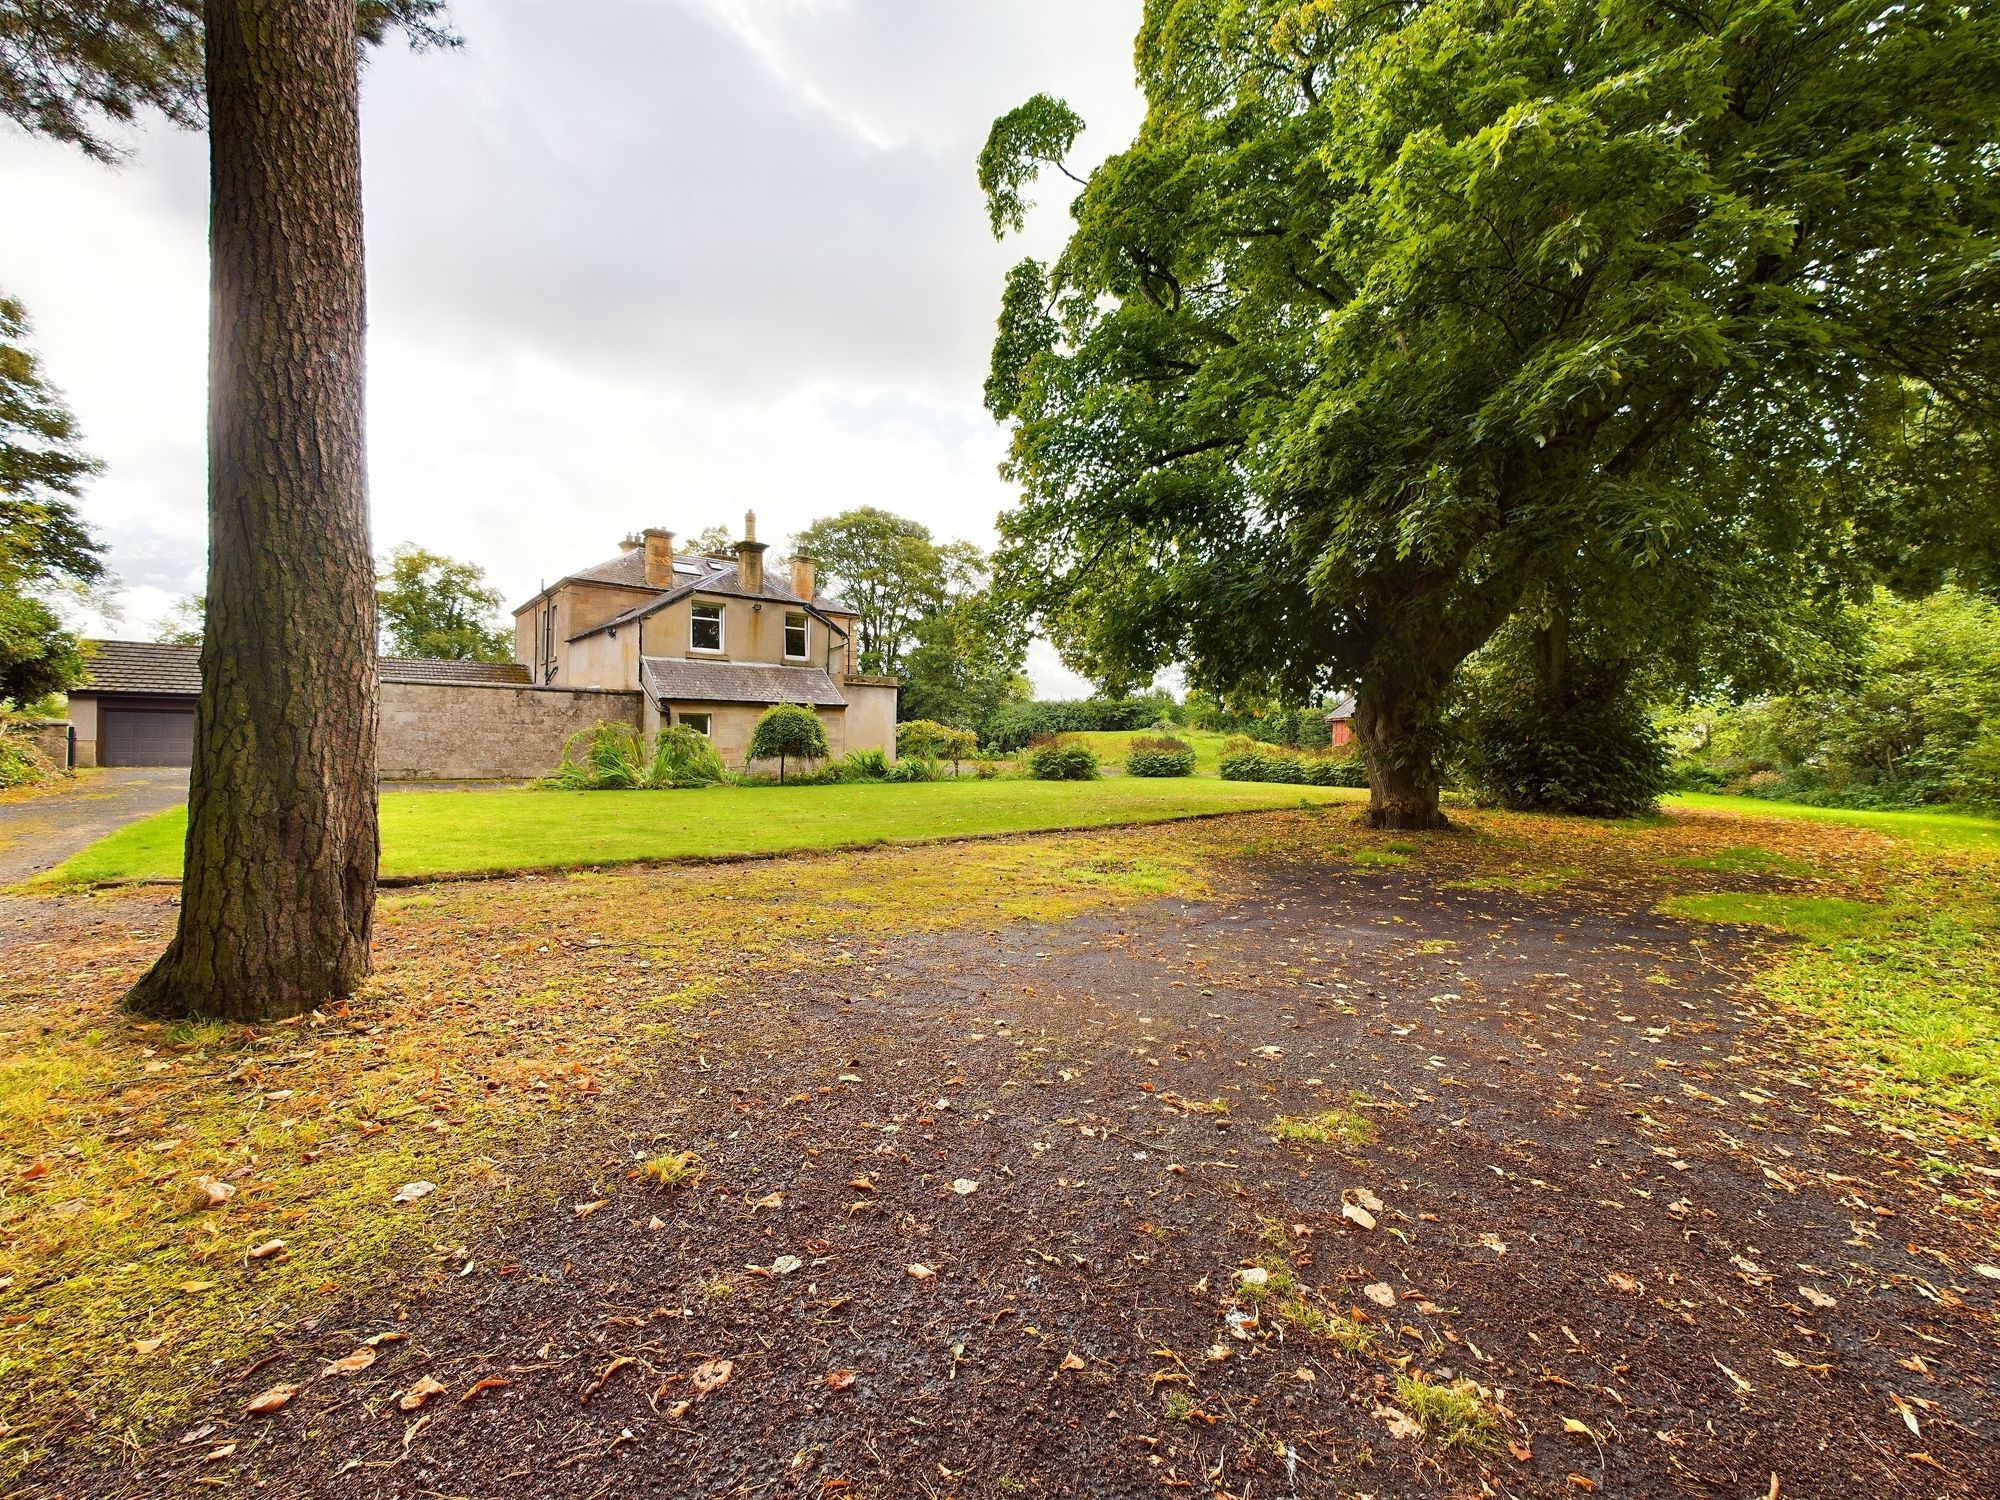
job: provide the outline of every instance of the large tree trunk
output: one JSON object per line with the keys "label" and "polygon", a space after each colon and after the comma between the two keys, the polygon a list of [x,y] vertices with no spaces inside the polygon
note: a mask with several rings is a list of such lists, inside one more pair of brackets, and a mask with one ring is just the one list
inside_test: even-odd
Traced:
{"label": "large tree trunk", "polygon": [[1401,830],[1432,830],[1449,825],[1439,805],[1440,786],[1432,748],[1427,739],[1423,696],[1413,685],[1399,681],[1367,681],[1357,695],[1354,722],[1356,735],[1363,748],[1370,786],[1370,802],[1365,818],[1368,827]]}
{"label": "large tree trunk", "polygon": [[126,1000],[140,1013],[249,1019],[299,1012],[350,992],[367,973],[377,870],[375,597],[366,501],[363,419],[364,292],[354,0],[207,0],[205,14],[212,185],[209,458],[210,560],[182,901],[176,938]]}

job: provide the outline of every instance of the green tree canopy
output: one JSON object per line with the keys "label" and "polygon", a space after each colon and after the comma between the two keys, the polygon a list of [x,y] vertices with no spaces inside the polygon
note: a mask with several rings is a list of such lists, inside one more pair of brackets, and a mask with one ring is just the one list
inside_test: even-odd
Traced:
{"label": "green tree canopy", "polygon": [[[2000,402],[1996,159],[2000,52],[1993,9],[1935,2],[1799,8],[1769,0],[1664,10],[1635,0],[1550,0],[1518,8],[1455,0],[1384,9],[1338,0],[1148,0],[1136,56],[1149,107],[1135,143],[1090,174],[1069,244],[1052,267],[1024,264],[1007,280],[987,399],[1014,428],[1009,470],[1026,497],[1003,521],[1002,581],[1091,676],[1142,675],[1179,658],[1200,687],[1307,699],[1319,687],[1354,682],[1378,823],[1434,823],[1442,713],[1457,666],[1538,592],[1588,570],[1614,598],[1621,578],[1727,572],[1732,559],[1818,557],[1831,578],[1907,544],[1925,475],[1977,473]],[[1047,108],[1002,118],[981,165],[997,226],[1018,222],[1021,190],[1070,128]],[[1702,613],[1701,595],[1657,589],[1679,617]],[[1959,497],[1990,518],[1990,489]]]}
{"label": "green tree canopy", "polygon": [[[99,160],[113,160],[120,153],[105,131],[153,109],[183,127],[199,127],[204,119],[202,15],[201,0],[95,0],[86,4],[12,0],[0,6],[0,114],[34,133],[75,145]],[[444,21],[445,0],[359,0],[356,25],[364,43],[380,43],[390,30],[402,30],[416,47],[456,45]]]}
{"label": "green tree canopy", "polygon": [[29,324],[20,302],[0,296],[0,701],[24,704],[67,689],[81,679],[84,664],[77,641],[51,605],[56,594],[80,590],[105,577],[101,548],[76,509],[86,480],[98,471],[98,462],[84,453],[74,418],[27,343]]}
{"label": "green tree canopy", "polygon": [[975,591],[984,578],[984,557],[968,543],[937,541],[926,526],[877,507],[864,506],[815,521],[792,538],[793,552],[813,557],[821,574],[823,591],[836,594],[859,612],[861,668],[872,673],[900,674],[917,623],[941,609],[949,600]]}
{"label": "green tree canopy", "polygon": [[817,714],[809,707],[796,704],[776,704],[766,710],[756,723],[748,750],[748,759],[753,760],[777,758],[780,763],[780,783],[784,781],[787,760],[823,759],[828,753],[828,742]]}
{"label": "green tree canopy", "polygon": [[377,601],[386,654],[401,656],[500,662],[513,658],[513,631],[500,621],[501,594],[485,584],[483,569],[406,543],[394,550],[378,572]]}

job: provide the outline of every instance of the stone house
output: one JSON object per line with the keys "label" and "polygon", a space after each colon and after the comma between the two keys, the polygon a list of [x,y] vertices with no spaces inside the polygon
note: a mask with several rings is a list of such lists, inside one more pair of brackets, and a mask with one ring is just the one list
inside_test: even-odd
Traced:
{"label": "stone house", "polygon": [[[767,576],[750,514],[743,539],[728,554],[676,555],[672,533],[654,528],[627,540],[619,556],[561,579],[515,610],[517,660],[508,664],[381,657],[377,763],[383,780],[527,779],[553,770],[570,735],[605,722],[625,723],[649,735],[665,724],[684,724],[710,737],[727,765],[743,766],[756,718],[775,702],[809,704],[824,724],[832,756],[867,747],[894,754],[898,683],[858,672],[857,615],[851,607],[818,594],[812,560],[798,556],[783,580]],[[77,766],[187,766],[191,759],[199,681],[199,647],[147,642],[87,641],[89,680],[69,695],[70,762]]]}
{"label": "stone house", "polygon": [[711,738],[725,763],[743,765],[756,719],[773,703],[809,704],[822,721],[832,757],[870,747],[894,756],[898,682],[858,671],[858,615],[852,607],[818,592],[813,560],[796,555],[782,578],[767,571],[753,513],[745,516],[744,538],[726,553],[679,553],[673,532],[653,527],[623,541],[620,555],[557,580],[515,611],[516,653],[536,686],[628,690],[641,695],[640,729],[649,734],[668,724],[685,725]]}

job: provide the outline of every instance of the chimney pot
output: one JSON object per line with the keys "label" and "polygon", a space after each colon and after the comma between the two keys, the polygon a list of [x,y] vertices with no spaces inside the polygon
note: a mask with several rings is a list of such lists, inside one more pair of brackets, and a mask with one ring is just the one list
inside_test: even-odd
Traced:
{"label": "chimney pot", "polygon": [[645,582],[648,587],[666,589],[674,586],[674,533],[663,528],[649,527],[642,534]]}
{"label": "chimney pot", "polygon": [[752,511],[745,514],[745,536],[735,547],[739,583],[745,592],[754,595],[762,593],[764,584],[763,555],[767,549],[766,544],[755,541],[755,517]]}

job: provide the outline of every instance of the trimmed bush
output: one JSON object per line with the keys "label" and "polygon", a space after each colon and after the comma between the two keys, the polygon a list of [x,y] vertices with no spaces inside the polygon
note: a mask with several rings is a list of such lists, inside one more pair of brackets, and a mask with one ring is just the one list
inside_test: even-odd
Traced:
{"label": "trimmed bush", "polygon": [[1132,740],[1124,761],[1126,775],[1137,777],[1162,778],[1186,777],[1195,774],[1196,752],[1185,741],[1169,736],[1145,736]]}
{"label": "trimmed bush", "polygon": [[1035,748],[1028,756],[1028,770],[1031,778],[1052,781],[1071,780],[1076,781],[1096,779],[1099,774],[1099,759],[1086,745],[1054,743]]}
{"label": "trimmed bush", "polygon": [[897,724],[897,752],[899,756],[952,762],[955,766],[978,753],[978,738],[973,732],[928,720],[913,720]]}
{"label": "trimmed bush", "polygon": [[749,760],[774,759],[779,761],[779,784],[785,784],[787,760],[813,760],[825,757],[829,751],[826,737],[817,715],[810,707],[797,704],[774,704],[761,715],[754,729],[748,751]]}
{"label": "trimmed bush", "polygon": [[1360,788],[1368,785],[1365,763],[1358,753],[1349,752],[1319,755],[1295,752],[1233,736],[1226,744],[1218,766],[1222,779],[1318,786]]}

